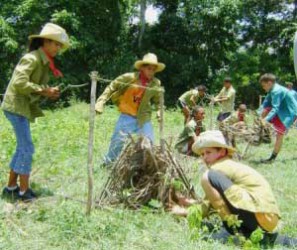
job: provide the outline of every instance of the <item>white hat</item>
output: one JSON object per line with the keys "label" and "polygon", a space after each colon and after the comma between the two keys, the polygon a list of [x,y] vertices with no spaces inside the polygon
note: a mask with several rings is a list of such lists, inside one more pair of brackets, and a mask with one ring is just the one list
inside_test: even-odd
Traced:
{"label": "white hat", "polygon": [[62,44],[62,50],[64,51],[68,49],[70,45],[69,38],[65,30],[61,27],[55,24],[51,23],[46,23],[44,27],[42,29],[39,35],[30,35],[29,38],[30,42],[35,38],[42,38],[56,41]]}
{"label": "white hat", "polygon": [[228,153],[231,157],[236,150],[236,149],[232,147],[227,144],[225,139],[221,131],[217,130],[211,130],[209,131],[208,131],[201,133],[195,142],[192,146],[192,151],[197,154],[200,155],[203,148],[213,148],[211,147],[220,148],[224,148],[228,150]]}
{"label": "white hat", "polygon": [[153,65],[157,66],[156,72],[159,72],[164,70],[166,66],[162,63],[159,63],[156,55],[152,53],[147,53],[149,54],[144,55],[143,59],[135,62],[134,67],[139,70],[140,69],[142,65],[146,64]]}

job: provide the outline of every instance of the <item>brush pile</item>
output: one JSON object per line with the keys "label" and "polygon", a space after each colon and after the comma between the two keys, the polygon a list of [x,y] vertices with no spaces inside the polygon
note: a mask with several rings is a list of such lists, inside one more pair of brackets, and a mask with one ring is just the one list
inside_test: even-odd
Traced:
{"label": "brush pile", "polygon": [[272,138],[275,132],[271,124],[267,123],[262,124],[264,123],[259,118],[255,118],[253,124],[249,127],[242,123],[239,123],[231,125],[225,123],[221,123],[220,125],[220,129],[224,135],[227,141],[230,142],[234,141],[236,139],[240,139],[251,144],[252,145],[257,146],[263,143],[271,143]]}
{"label": "brush pile", "polygon": [[196,198],[195,194],[191,186],[182,169],[173,156],[167,144],[165,150],[158,146],[152,146],[149,140],[145,138],[140,138],[137,142],[132,137],[118,159],[114,164],[112,170],[108,179],[100,196],[99,206],[106,205],[113,205],[121,203],[130,208],[137,209],[145,205],[149,205],[152,200],[166,208],[175,195],[173,193],[179,192],[186,196],[190,196]]}

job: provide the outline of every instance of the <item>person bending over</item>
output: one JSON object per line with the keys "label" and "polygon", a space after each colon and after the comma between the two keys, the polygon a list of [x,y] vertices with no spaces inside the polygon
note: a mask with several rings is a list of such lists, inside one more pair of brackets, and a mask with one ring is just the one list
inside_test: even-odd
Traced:
{"label": "person bending over", "polygon": [[192,150],[192,146],[196,139],[200,134],[200,133],[205,131],[205,126],[204,128],[203,122],[205,114],[204,108],[202,107],[195,106],[192,111],[192,116],[191,120],[187,123],[182,132],[179,136],[176,144],[175,147],[180,153],[188,155],[192,155],[193,154]]}

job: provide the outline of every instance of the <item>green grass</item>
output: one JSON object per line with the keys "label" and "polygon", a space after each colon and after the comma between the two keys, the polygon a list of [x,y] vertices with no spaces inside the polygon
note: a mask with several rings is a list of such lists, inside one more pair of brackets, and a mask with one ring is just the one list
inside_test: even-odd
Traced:
{"label": "green grass", "polygon": [[[66,109],[46,112],[46,117],[39,119],[37,123],[32,124],[32,133],[36,151],[34,158],[32,177],[32,186],[42,196],[35,203],[26,205],[19,203],[12,204],[0,198],[0,249],[34,250],[45,249],[175,249],[236,249],[235,247],[223,245],[217,242],[191,241],[188,226],[185,219],[176,218],[165,212],[152,213],[144,211],[132,211],[124,209],[120,206],[114,209],[93,210],[90,217],[85,217],[85,205],[81,201],[86,201],[87,185],[87,154],[88,132],[88,105],[83,103],[77,103]],[[265,175],[271,184],[282,212],[283,222],[281,232],[297,237],[297,218],[296,205],[297,195],[296,184],[297,130],[291,130],[285,140],[283,150],[274,164],[268,165],[256,165],[255,160],[268,156],[272,149],[272,145],[263,145],[251,148],[246,162]],[[107,170],[99,168],[103,154],[107,151],[112,132],[119,113],[113,108],[107,107],[103,115],[96,117],[95,148],[95,198],[97,199],[108,174]],[[0,118],[0,136],[1,140],[0,157],[0,183],[3,188],[7,181],[9,162],[15,147],[15,139],[10,125],[1,111]],[[167,141],[174,141],[182,128],[183,118],[179,112],[171,111],[166,111],[165,120],[165,134]],[[201,165],[197,159],[190,159],[179,156],[180,160],[193,182],[198,193],[202,194],[199,182]],[[154,117],[153,121],[156,134],[156,141],[158,144],[158,123]],[[209,119],[206,124],[210,123]]]}

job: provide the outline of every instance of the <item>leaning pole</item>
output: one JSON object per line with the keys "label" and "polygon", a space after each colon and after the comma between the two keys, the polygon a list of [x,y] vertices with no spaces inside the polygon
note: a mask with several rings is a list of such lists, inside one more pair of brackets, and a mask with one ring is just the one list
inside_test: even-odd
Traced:
{"label": "leaning pole", "polygon": [[88,163],[87,167],[88,177],[88,191],[87,200],[86,215],[90,215],[92,207],[93,199],[93,169],[94,165],[93,158],[94,138],[95,116],[96,115],[95,110],[96,91],[98,76],[98,72],[94,71],[93,70],[90,74],[91,81],[92,83],[91,87],[90,102],[89,126],[89,131],[88,152]]}
{"label": "leaning pole", "polygon": [[294,58],[294,66],[296,78],[297,76],[297,33],[296,31],[294,38],[293,54]]}

